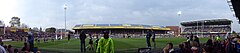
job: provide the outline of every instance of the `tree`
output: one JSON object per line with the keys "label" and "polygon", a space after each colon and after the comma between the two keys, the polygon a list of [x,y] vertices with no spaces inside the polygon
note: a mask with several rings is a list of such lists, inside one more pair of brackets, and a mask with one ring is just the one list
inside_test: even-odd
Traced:
{"label": "tree", "polygon": [[20,27],[20,18],[18,17],[12,17],[11,21],[9,22],[11,25],[11,27],[18,27],[16,28]]}
{"label": "tree", "polygon": [[32,27],[34,28],[31,30],[38,31],[40,30],[36,27]]}
{"label": "tree", "polygon": [[23,28],[28,28],[28,25],[27,25],[23,23],[22,23],[20,27]]}
{"label": "tree", "polygon": [[52,27],[48,28],[44,31],[48,33],[48,36],[49,34],[52,39],[53,42],[54,40],[54,35],[57,35],[55,34],[56,28]]}
{"label": "tree", "polygon": [[48,28],[44,31],[50,33],[55,33],[56,29],[57,28],[51,27],[49,28]]}

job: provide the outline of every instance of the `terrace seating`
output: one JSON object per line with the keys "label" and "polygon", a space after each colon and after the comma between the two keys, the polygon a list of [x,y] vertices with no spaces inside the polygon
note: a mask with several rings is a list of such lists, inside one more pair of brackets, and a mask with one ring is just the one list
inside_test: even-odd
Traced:
{"label": "terrace seating", "polygon": [[202,27],[197,28],[199,29],[195,28],[186,28],[182,31],[185,32],[195,32],[199,31],[200,32],[230,32],[231,30],[231,28],[229,27],[204,27],[202,30]]}

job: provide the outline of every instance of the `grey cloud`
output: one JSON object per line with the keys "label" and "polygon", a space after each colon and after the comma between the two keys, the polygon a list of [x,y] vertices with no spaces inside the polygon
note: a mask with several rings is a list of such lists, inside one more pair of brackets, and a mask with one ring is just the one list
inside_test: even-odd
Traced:
{"label": "grey cloud", "polygon": [[[35,26],[36,24],[40,24],[36,26],[42,26],[46,27],[51,26],[55,26],[61,28],[65,25],[63,25],[64,17],[64,11],[62,6],[63,6],[66,2],[68,6],[67,13],[67,20],[68,28],[71,29],[74,25],[79,24],[93,24],[108,23],[112,24],[115,23],[119,24],[124,23],[140,24],[161,25],[165,26],[166,25],[179,25],[179,22],[184,21],[204,19],[220,18],[222,17],[232,19],[236,22],[237,22],[235,18],[232,17],[231,13],[226,1],[224,0],[197,0],[199,1],[193,0],[66,0],[40,0],[34,1],[36,0],[32,1],[27,1],[23,2],[23,7],[21,13],[24,20],[24,22],[28,22],[26,24],[31,23],[28,25]],[[178,17],[177,13],[178,11],[182,11],[182,15]],[[234,23],[234,28],[235,28],[240,31],[238,27],[236,23]],[[32,19],[28,21],[26,19]],[[43,21],[45,22],[40,22]]]}

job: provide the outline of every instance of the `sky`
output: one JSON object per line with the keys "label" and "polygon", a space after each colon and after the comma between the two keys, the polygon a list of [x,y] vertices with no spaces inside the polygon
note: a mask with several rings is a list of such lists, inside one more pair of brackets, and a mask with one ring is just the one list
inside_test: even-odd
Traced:
{"label": "sky", "polygon": [[[232,26],[233,30],[238,31],[240,31],[239,25],[237,20],[233,15],[228,5],[227,0],[0,0],[0,20],[4,21],[6,25],[9,25],[9,22],[11,18],[15,16],[21,18],[21,23],[27,24],[28,26],[33,27],[40,27],[44,28],[49,27],[64,28],[64,4],[68,5],[67,6],[66,14],[67,20],[67,28],[70,29],[74,27],[75,25],[80,24],[144,24],[151,25],[172,26],[172,25],[179,26],[181,21],[186,21],[197,20],[214,19],[223,18],[233,20],[233,24]],[[181,15],[177,14],[181,11]]]}

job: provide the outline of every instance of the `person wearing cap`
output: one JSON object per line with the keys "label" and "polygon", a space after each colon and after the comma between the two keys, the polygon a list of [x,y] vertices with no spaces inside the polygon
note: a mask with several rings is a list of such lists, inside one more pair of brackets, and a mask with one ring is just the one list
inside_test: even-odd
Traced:
{"label": "person wearing cap", "polygon": [[79,37],[80,37],[81,47],[81,52],[86,52],[86,50],[85,46],[86,48],[85,43],[86,35],[84,31],[81,31],[81,33]]}
{"label": "person wearing cap", "polygon": [[104,33],[103,37],[101,37],[98,43],[97,50],[96,48],[96,53],[114,53],[114,44],[112,38],[109,37],[109,33],[106,31],[104,31]]}

